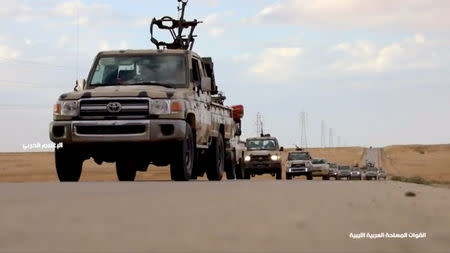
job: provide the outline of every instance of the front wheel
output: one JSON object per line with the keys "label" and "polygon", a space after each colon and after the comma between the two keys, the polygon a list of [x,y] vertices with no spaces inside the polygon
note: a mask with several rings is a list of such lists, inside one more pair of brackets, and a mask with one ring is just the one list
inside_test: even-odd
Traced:
{"label": "front wheel", "polygon": [[282,169],[280,168],[276,173],[276,180],[281,180],[282,178]]}
{"label": "front wheel", "polygon": [[292,175],[290,174],[286,174],[286,180],[292,180]]}
{"label": "front wheel", "polygon": [[245,179],[245,173],[244,166],[242,164],[242,159],[240,159],[238,165],[237,163],[235,168],[236,178],[238,179]]}
{"label": "front wheel", "polygon": [[329,180],[329,177],[328,176],[324,176],[323,175],[322,180]]}
{"label": "front wheel", "polygon": [[219,133],[218,137],[213,140],[209,151],[208,154],[207,161],[208,159],[207,166],[207,176],[208,180],[213,181],[219,181],[222,179],[224,171],[224,163],[225,157],[224,142],[223,137],[221,133]]}
{"label": "front wheel", "polygon": [[194,139],[192,130],[190,125],[186,123],[186,136],[184,140],[177,143],[176,142],[174,158],[170,166],[171,179],[174,181],[189,181],[191,178],[194,162],[195,141]]}
{"label": "front wheel", "polygon": [[78,182],[81,176],[83,160],[80,154],[74,150],[62,147],[55,149],[55,159],[56,171],[60,182]]}
{"label": "front wheel", "polygon": [[312,174],[310,173],[308,173],[307,176],[307,180],[312,180],[313,178]]}
{"label": "front wheel", "polygon": [[119,159],[116,163],[116,173],[119,181],[128,181],[130,182],[135,180],[137,168],[136,160],[132,158],[122,158],[124,159]]}

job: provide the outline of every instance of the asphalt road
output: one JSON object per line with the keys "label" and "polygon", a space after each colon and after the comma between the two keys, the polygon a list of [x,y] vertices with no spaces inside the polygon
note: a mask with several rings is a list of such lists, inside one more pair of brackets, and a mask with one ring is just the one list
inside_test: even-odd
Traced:
{"label": "asphalt road", "polygon": [[381,165],[381,148],[367,148],[365,151],[365,161],[368,160],[375,164],[375,167],[380,167]]}
{"label": "asphalt road", "polygon": [[[182,182],[138,182],[130,183],[100,182],[64,184],[52,183],[0,184],[0,252],[300,252],[450,252],[450,190],[443,188],[386,181],[307,181],[303,180],[279,181],[264,181]],[[418,239],[409,238],[351,239],[349,233],[426,233],[426,238]],[[408,191],[412,191],[417,195],[411,198],[404,195]]]}

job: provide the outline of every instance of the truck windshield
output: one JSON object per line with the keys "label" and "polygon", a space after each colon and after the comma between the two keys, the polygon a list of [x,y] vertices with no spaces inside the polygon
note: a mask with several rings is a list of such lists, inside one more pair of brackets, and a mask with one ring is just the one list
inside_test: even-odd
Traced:
{"label": "truck windshield", "polygon": [[319,159],[313,159],[312,164],[324,164],[327,162],[325,160]]}
{"label": "truck windshield", "polygon": [[350,170],[350,167],[348,166],[341,166],[340,165],[339,170]]}
{"label": "truck windshield", "polygon": [[289,153],[288,158],[288,160],[310,160],[310,158],[308,154],[306,153]]}
{"label": "truck windshield", "polygon": [[185,58],[181,55],[148,55],[146,56],[107,56],[99,58],[94,69],[94,72],[90,81],[89,85],[94,86],[131,85],[159,85],[174,88],[187,87],[186,77]]}
{"label": "truck windshield", "polygon": [[277,142],[273,139],[253,139],[251,140],[247,140],[246,145],[247,149],[250,150],[278,150],[278,146]]}

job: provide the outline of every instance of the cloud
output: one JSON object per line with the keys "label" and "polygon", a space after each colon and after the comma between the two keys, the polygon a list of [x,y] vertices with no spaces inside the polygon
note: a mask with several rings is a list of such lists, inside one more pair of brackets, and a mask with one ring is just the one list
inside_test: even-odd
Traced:
{"label": "cloud", "polygon": [[419,33],[410,38],[408,38],[400,42],[395,42],[381,47],[376,45],[375,42],[359,40],[353,43],[347,42],[340,43],[330,48],[331,53],[338,54],[338,59],[332,64],[332,68],[339,71],[362,72],[384,72],[409,69],[428,69],[438,66],[430,53],[430,46],[428,46],[424,35]]}
{"label": "cloud", "polygon": [[68,36],[66,34],[62,34],[59,38],[56,43],[56,48],[63,48],[68,44],[69,40]]}
{"label": "cloud", "polygon": [[254,16],[246,21],[254,24],[301,25],[317,25],[326,27],[365,28],[371,27],[391,29],[397,27],[415,29],[420,29],[447,30],[450,25],[450,1],[444,0],[428,1],[430,0],[399,0],[395,1],[389,0],[309,0],[281,0],[273,4],[267,6]]}
{"label": "cloud", "polygon": [[0,44],[0,57],[5,58],[11,58],[13,59],[19,57],[21,53],[20,52],[20,51],[9,47],[5,45]]}
{"label": "cloud", "polygon": [[209,35],[214,38],[217,38],[222,36],[225,32],[226,31],[224,18],[234,14],[232,12],[226,11],[228,12],[220,13],[213,13],[207,16],[203,19],[204,24],[202,28],[207,30]]}
{"label": "cloud", "polygon": [[249,60],[251,56],[251,54],[249,53],[242,53],[244,54],[234,56],[232,57],[233,61],[238,62],[244,62],[249,61]]}
{"label": "cloud", "polygon": [[295,72],[295,61],[298,57],[302,55],[304,51],[303,48],[297,47],[290,48],[266,48],[259,56],[252,66],[250,67],[249,72],[254,75],[267,80],[273,80],[274,78],[277,80],[287,80],[292,77]]}

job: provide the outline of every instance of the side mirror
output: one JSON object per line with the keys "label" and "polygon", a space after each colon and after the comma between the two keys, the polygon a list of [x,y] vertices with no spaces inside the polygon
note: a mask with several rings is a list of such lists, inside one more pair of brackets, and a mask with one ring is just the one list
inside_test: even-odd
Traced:
{"label": "side mirror", "polygon": [[201,89],[206,92],[210,92],[212,90],[211,83],[211,78],[207,77],[202,77],[201,82]]}
{"label": "side mirror", "polygon": [[86,85],[86,80],[84,79],[82,79],[81,82],[78,80],[76,80],[75,84],[74,91],[81,91],[85,89]]}
{"label": "side mirror", "polygon": [[280,147],[280,151],[284,151],[284,148],[282,147]]}

